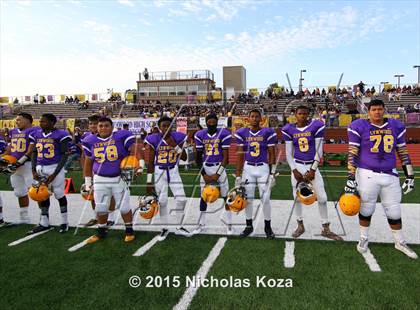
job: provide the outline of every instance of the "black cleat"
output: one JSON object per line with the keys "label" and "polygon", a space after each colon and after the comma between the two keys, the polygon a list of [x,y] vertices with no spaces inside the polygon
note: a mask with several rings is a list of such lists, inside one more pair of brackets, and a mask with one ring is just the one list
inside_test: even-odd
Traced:
{"label": "black cleat", "polygon": [[30,235],[44,231],[49,230],[50,228],[48,225],[47,227],[45,226],[39,225],[35,227],[31,230],[26,233],[28,235]]}
{"label": "black cleat", "polygon": [[275,235],[270,226],[266,227],[265,227],[264,231],[265,230],[266,237],[270,239],[274,239],[275,237]]}
{"label": "black cleat", "polygon": [[116,223],[113,221],[107,221],[107,227],[110,227],[114,225]]}
{"label": "black cleat", "polygon": [[242,232],[239,236],[243,238],[249,236],[252,232],[253,234],[253,226],[246,226],[246,227]]}
{"label": "black cleat", "polygon": [[275,237],[275,235],[273,231],[272,230],[271,225],[271,221],[267,220],[265,220],[265,228],[264,230],[267,238],[272,239],[276,238]]}
{"label": "black cleat", "polygon": [[69,228],[68,224],[61,224],[60,226],[59,233],[64,233],[68,231],[69,229]]}
{"label": "black cleat", "polygon": [[90,227],[95,225],[99,222],[95,219],[92,219],[90,220],[86,223],[85,227]]}

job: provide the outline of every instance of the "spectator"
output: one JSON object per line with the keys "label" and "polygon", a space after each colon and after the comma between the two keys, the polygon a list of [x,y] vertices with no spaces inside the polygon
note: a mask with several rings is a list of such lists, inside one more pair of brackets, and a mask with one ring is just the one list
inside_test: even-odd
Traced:
{"label": "spectator", "polygon": [[39,102],[39,96],[37,93],[34,97],[34,104],[38,104]]}
{"label": "spectator", "polygon": [[147,80],[149,79],[149,75],[148,70],[146,67],[143,72],[143,75],[146,81]]}

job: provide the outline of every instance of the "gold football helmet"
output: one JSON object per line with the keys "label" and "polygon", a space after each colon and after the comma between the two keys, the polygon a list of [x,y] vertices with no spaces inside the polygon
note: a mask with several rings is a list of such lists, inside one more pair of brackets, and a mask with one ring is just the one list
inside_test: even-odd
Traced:
{"label": "gold football helmet", "polygon": [[227,197],[226,204],[229,209],[234,212],[239,212],[245,208],[247,204],[247,200],[246,196],[245,187],[241,186],[238,186],[229,191]]}
{"label": "gold football helmet", "polygon": [[305,205],[309,205],[313,204],[316,200],[316,196],[315,192],[311,183],[304,182],[300,182],[297,186],[297,191],[296,193],[298,198],[301,203]]}
{"label": "gold football helmet", "polygon": [[159,204],[157,196],[154,194],[151,195],[139,196],[138,208],[140,217],[144,219],[150,219],[152,218],[158,213],[159,209]]}
{"label": "gold football helmet", "polygon": [[28,192],[28,196],[33,200],[38,202],[42,202],[46,200],[50,197],[51,193],[48,187],[48,186],[41,182],[35,182],[30,188]]}
{"label": "gold football helmet", "polygon": [[220,196],[220,191],[217,185],[211,184],[207,184],[203,189],[202,195],[201,196],[203,200],[207,203],[212,203],[216,201]]}
{"label": "gold football helmet", "polygon": [[349,216],[353,216],[359,213],[361,205],[361,201],[360,197],[357,192],[353,193],[343,193],[340,198],[339,201],[339,205],[341,210],[344,214]]}

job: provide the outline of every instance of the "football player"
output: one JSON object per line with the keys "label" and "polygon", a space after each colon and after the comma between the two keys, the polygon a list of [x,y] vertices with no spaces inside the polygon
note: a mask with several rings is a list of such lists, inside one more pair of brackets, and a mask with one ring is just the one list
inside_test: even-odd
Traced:
{"label": "football player", "polygon": [[[68,231],[67,200],[64,192],[65,182],[64,166],[67,160],[68,147],[71,137],[67,131],[56,129],[55,125],[58,119],[52,114],[47,113],[42,115],[40,121],[40,125],[41,129],[33,132],[29,135],[30,140],[35,145],[32,156],[32,172],[34,180],[39,181],[52,188],[55,197],[59,203],[61,215],[61,225],[59,231],[61,233]],[[41,217],[39,225],[28,232],[28,234],[37,233],[49,229],[49,216],[50,198],[46,200],[38,203],[41,210]]]}
{"label": "football player", "polygon": [[[0,195],[0,227],[7,225],[4,221],[3,216],[3,202],[1,192]],[[2,134],[0,134],[0,154],[2,154],[6,149],[7,144]]]}
{"label": "football player", "polygon": [[[209,114],[206,118],[207,129],[204,129],[197,132],[194,137],[196,146],[196,161],[201,173],[200,184],[202,194],[205,186],[206,185],[217,185],[220,189],[221,196],[225,203],[229,189],[228,179],[226,171],[226,165],[228,164],[229,150],[231,139],[231,134],[227,129],[223,128],[217,129],[218,119],[216,114]],[[200,209],[201,213],[200,222],[198,228],[193,231],[194,235],[202,231],[204,227],[207,207],[207,203],[201,196],[200,203]],[[225,211],[227,220],[227,233],[232,235],[232,215],[229,209],[225,207]]]}
{"label": "football player", "polygon": [[304,182],[310,182],[314,189],[317,199],[319,211],[323,228],[321,232],[322,236],[335,240],[342,240],[342,238],[330,230],[329,225],[327,205],[327,197],[322,176],[318,168],[319,163],[323,153],[323,141],[325,129],[324,123],[318,120],[311,120],[309,117],[309,107],[302,105],[297,108],[295,113],[297,124],[288,124],[282,128],[283,139],[286,143],[286,158],[291,170],[291,180],[294,198],[295,198],[295,212],[297,219],[298,226],[292,235],[296,239],[305,232],[302,213],[302,204],[296,197],[296,192],[297,184]]}
{"label": "football player", "polygon": [[[41,129],[38,127],[32,127],[33,117],[27,113],[19,113],[16,118],[16,128],[9,131],[8,137],[9,143],[4,154],[13,156],[17,160],[16,163],[8,165],[8,171],[12,173],[10,180],[15,196],[17,197],[20,208],[20,219],[18,223],[29,223],[28,210],[29,203],[28,190],[33,181],[31,166],[31,156],[34,146],[33,142],[30,141],[29,136],[32,132]],[[0,220],[0,226],[2,221]]]}
{"label": "football player", "polygon": [[406,179],[402,187],[406,195],[414,189],[414,171],[407,150],[405,139],[406,128],[399,120],[384,118],[385,110],[383,100],[375,99],[368,104],[368,119],[359,119],[352,122],[348,128],[349,148],[348,171],[348,178],[344,192],[351,193],[359,192],[361,200],[361,206],[359,214],[360,236],[357,249],[361,254],[368,251],[369,228],[372,215],[375,210],[377,199],[379,195],[395,241],[395,248],[413,259],[417,259],[417,254],[408,246],[402,233],[401,206],[401,190],[398,173],[396,167],[396,152],[401,160]]}
{"label": "football player", "polygon": [[107,236],[107,226],[108,214],[110,207],[111,197],[114,197],[115,203],[121,214],[125,224],[125,242],[132,242],[135,238],[132,222],[133,217],[130,205],[130,192],[129,185],[124,180],[122,176],[121,162],[130,155],[137,157],[136,152],[135,137],[130,131],[124,130],[120,130],[113,132],[113,123],[111,119],[103,117],[98,120],[98,133],[90,135],[84,139],[83,147],[85,154],[84,170],[86,191],[91,191],[93,184],[93,192],[94,196],[96,217],[98,220],[98,233],[89,238],[88,243],[94,243]]}
{"label": "football player", "polygon": [[[150,149],[147,170],[147,193],[150,194],[155,190],[158,197],[160,207],[159,210],[162,223],[168,223],[168,188],[170,187],[175,199],[177,210],[184,210],[187,201],[184,190],[182,180],[179,173],[178,168],[179,159],[186,160],[187,156],[184,146],[188,137],[183,133],[171,131],[172,123],[172,119],[166,116],[162,116],[158,122],[159,132],[147,136],[145,140]],[[175,232],[182,235],[189,236],[191,232],[180,226]],[[165,240],[169,232],[168,228],[163,228],[160,235],[159,240],[161,241]],[[153,184],[153,177],[154,179],[154,187]]]}
{"label": "football player", "polygon": [[260,125],[262,118],[260,110],[256,109],[249,111],[249,116],[250,128],[241,128],[235,134],[237,141],[237,151],[238,155],[236,167],[236,172],[235,187],[244,184],[248,201],[246,208],[246,227],[240,237],[248,237],[253,231],[253,225],[252,221],[253,211],[253,203],[256,185],[258,185],[260,199],[263,206],[263,210],[265,222],[265,233],[268,239],[275,237],[271,227],[271,209],[270,200],[271,190],[275,183],[275,172],[276,168],[275,147],[278,141],[276,132],[271,128],[261,128]]}
{"label": "football player", "polygon": [[[83,134],[81,138],[81,145],[79,146],[83,148],[83,141],[88,137],[91,135],[96,135],[98,132],[98,122],[100,118],[100,116],[96,114],[95,114],[88,117],[88,128],[89,130],[84,133]],[[115,222],[115,201],[113,197],[112,196],[111,201],[110,211],[108,215],[107,225],[112,226]],[[97,224],[97,218],[93,218],[86,223],[86,227],[89,227]],[[86,153],[82,152],[81,160],[82,166],[83,168],[84,166],[85,154]],[[95,211],[95,201],[93,200],[92,199],[91,204],[92,210]],[[83,190],[87,190],[84,187]]]}

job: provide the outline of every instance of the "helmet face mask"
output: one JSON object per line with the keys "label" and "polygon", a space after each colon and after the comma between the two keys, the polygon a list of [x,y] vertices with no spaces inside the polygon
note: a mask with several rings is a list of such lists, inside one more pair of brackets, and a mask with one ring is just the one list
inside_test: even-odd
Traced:
{"label": "helmet face mask", "polygon": [[81,187],[80,192],[84,200],[91,201],[95,200],[94,199],[93,190],[92,188],[90,191],[87,191],[85,188],[85,184],[84,183]]}
{"label": "helmet face mask", "polygon": [[300,182],[297,186],[296,196],[301,203],[305,205],[311,205],[317,200],[315,191],[314,190],[312,186],[312,184],[305,182]]}
{"label": "helmet face mask", "polygon": [[228,195],[227,196],[226,204],[229,209],[230,210],[234,212],[239,212],[245,208],[247,204],[247,200],[245,188],[242,186],[238,186],[229,191]]}
{"label": "helmet face mask", "polygon": [[122,160],[120,165],[121,171],[121,176],[123,180],[127,183],[132,182],[134,175],[135,171],[139,168],[139,161],[135,156],[131,155],[129,155]]}

